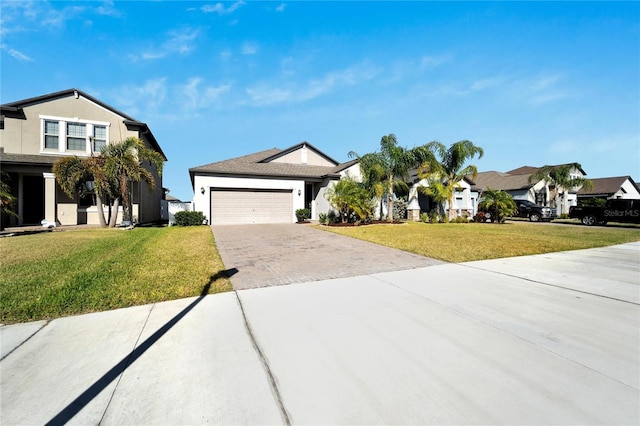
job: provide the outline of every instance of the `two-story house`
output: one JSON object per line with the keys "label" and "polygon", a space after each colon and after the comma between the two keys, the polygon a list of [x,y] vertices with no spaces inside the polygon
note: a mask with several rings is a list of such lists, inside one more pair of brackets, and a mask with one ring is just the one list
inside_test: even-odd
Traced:
{"label": "two-story house", "polygon": [[[4,217],[2,221],[3,226],[19,226],[47,224],[73,225],[98,223],[97,208],[94,197],[70,199],[56,183],[52,168],[55,161],[63,156],[85,157],[98,154],[102,148],[113,141],[122,141],[129,137],[141,138],[148,147],[157,151],[167,160],[157,141],[147,125],[76,88],[0,105],[0,160],[3,177],[9,184],[12,195],[18,199],[14,208],[18,218],[12,216]],[[153,165],[145,165],[155,178],[155,189],[150,192],[145,182],[132,182],[133,218],[139,223],[149,223],[161,220],[162,181]]]}

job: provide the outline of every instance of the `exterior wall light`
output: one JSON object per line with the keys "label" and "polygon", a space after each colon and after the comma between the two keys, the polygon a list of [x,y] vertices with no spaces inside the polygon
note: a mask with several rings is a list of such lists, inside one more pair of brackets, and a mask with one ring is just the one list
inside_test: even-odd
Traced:
{"label": "exterior wall light", "polygon": [[298,190],[298,196],[301,196],[301,190]]}
{"label": "exterior wall light", "polygon": [[202,187],[200,189],[201,194],[205,195],[203,194],[205,194],[205,189],[206,188]]}

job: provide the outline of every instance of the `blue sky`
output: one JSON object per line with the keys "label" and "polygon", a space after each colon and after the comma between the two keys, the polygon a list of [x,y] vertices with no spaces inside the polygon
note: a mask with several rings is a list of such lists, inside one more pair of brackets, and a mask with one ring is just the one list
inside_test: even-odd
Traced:
{"label": "blue sky", "polygon": [[285,148],[306,140],[339,161],[346,161],[350,150],[362,154],[377,150],[381,136],[395,133],[401,146],[412,147],[437,139],[447,145],[466,138],[485,149],[485,157],[474,162],[481,171],[506,171],[517,167],[580,162],[590,178],[627,175],[640,179],[640,2],[263,2],[139,1],[106,2],[1,0],[0,102],[5,103],[76,87],[148,124],[170,160],[165,164],[164,185],[177,197],[189,201],[193,196],[188,168],[276,147]]}

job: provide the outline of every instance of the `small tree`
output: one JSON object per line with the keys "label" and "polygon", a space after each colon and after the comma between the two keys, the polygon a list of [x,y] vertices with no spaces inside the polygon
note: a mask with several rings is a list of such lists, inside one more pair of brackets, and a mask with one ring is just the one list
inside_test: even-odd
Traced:
{"label": "small tree", "polygon": [[573,188],[578,188],[593,189],[593,183],[588,179],[577,176],[572,176],[572,172],[582,168],[579,163],[570,163],[568,164],[554,166],[548,165],[543,166],[535,173],[529,177],[529,182],[545,180],[552,191],[552,197],[553,203],[552,207],[557,207],[557,198],[560,198],[560,213],[567,213],[564,208],[567,191]]}
{"label": "small tree", "polygon": [[107,145],[101,155],[104,159],[104,171],[110,182],[117,182],[118,194],[122,200],[124,209],[123,221],[132,221],[132,205],[130,189],[130,183],[142,181],[146,182],[150,192],[155,188],[155,181],[151,172],[142,166],[143,161],[147,160],[156,167],[158,174],[162,175],[163,158],[161,154],[154,150],[147,148],[140,138],[130,137],[123,141]]}
{"label": "small tree", "polygon": [[393,221],[393,195],[396,188],[408,189],[406,182],[410,170],[433,158],[433,153],[425,145],[409,149],[399,146],[395,134],[390,134],[381,138],[380,145],[380,151],[360,156],[352,151],[348,155],[359,160],[365,188],[367,188],[372,196],[379,197],[386,193],[387,197],[387,218],[389,222]]}
{"label": "small tree", "polygon": [[488,189],[482,193],[482,199],[478,206],[480,209],[490,213],[491,215],[491,221],[495,223],[503,223],[506,216],[510,216],[516,213],[517,207],[511,195],[505,191],[499,190]]}
{"label": "small tree", "polygon": [[346,223],[350,216],[355,215],[360,221],[364,220],[372,214],[373,207],[371,198],[366,189],[352,178],[348,176],[343,178],[333,186],[327,189],[325,196],[332,207],[336,209],[340,217],[341,223]]}
{"label": "small tree", "polygon": [[[1,172],[0,187],[0,217],[4,218],[5,216],[9,216],[18,217],[18,216],[13,209],[15,204],[16,197],[11,194],[10,186],[8,183],[9,179],[9,175],[5,172]],[[5,224],[0,224],[0,229],[4,229]]]}
{"label": "small tree", "polygon": [[[433,184],[434,190],[424,186],[421,191],[426,194],[434,197],[434,201],[443,203],[442,199],[445,198],[449,205],[449,219],[453,218],[454,193],[460,182],[465,176],[470,175],[474,178],[477,174],[477,167],[474,165],[465,165],[467,161],[473,158],[477,155],[479,159],[483,157],[484,152],[482,148],[474,145],[471,141],[463,140],[452,144],[448,149],[442,143],[435,141],[425,145],[428,149],[433,151],[437,154],[439,158],[433,157],[428,161],[423,164],[418,173],[421,179],[427,178],[430,188]],[[438,200],[435,199],[436,195]]]}

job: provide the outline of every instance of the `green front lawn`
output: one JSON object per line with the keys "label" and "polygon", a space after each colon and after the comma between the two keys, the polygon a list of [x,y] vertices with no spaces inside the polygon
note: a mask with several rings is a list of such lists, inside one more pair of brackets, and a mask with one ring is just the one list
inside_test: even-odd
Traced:
{"label": "green front lawn", "polygon": [[523,223],[492,224],[488,223],[451,224],[426,224],[418,222],[410,222],[401,225],[385,224],[354,227],[335,227],[319,226],[320,229],[368,241],[449,262],[460,262],[518,256],[597,247],[640,241],[640,229],[616,228],[592,228],[581,226],[570,226]]}
{"label": "green front lawn", "polygon": [[226,275],[209,226],[200,227],[136,228],[130,231],[115,229],[99,229],[52,232],[0,239],[0,323],[23,322],[132,306],[231,290],[231,285]]}

